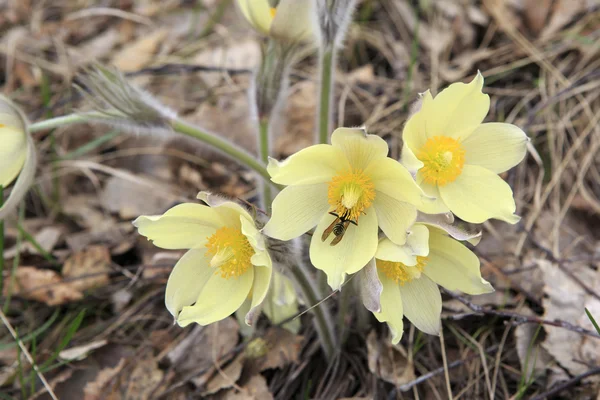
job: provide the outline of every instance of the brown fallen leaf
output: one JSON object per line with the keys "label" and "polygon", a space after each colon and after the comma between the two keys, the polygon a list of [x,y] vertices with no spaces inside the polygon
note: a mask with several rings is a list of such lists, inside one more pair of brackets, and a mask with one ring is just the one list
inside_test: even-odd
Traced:
{"label": "brown fallen leaf", "polygon": [[[51,306],[63,304],[70,302],[79,300],[83,298],[83,293],[69,283],[65,283],[57,272],[47,269],[40,269],[28,266],[24,266],[18,268],[15,274],[11,293],[22,298],[39,301]],[[3,292],[4,296],[8,296],[8,289],[11,284],[10,279],[5,279],[4,282]]]}
{"label": "brown fallen leaf", "polygon": [[168,31],[164,27],[149,34],[141,36],[137,41],[129,44],[119,51],[112,59],[112,64],[122,71],[127,72],[138,70],[148,65],[152,60],[155,53],[167,35]]}
{"label": "brown fallen leaf", "polygon": [[126,394],[124,398],[131,400],[145,400],[150,399],[156,389],[163,379],[164,373],[163,371],[159,369],[156,359],[149,353],[137,361],[134,369],[129,378]]}
{"label": "brown fallen leaf", "polygon": [[241,386],[242,391],[237,391],[236,389],[232,389],[224,393],[221,397],[217,397],[221,400],[273,400],[273,396],[269,389],[265,378],[261,375],[255,375],[249,379],[247,383]]}
{"label": "brown fallen leaf", "polygon": [[265,356],[256,360],[261,371],[268,369],[282,368],[292,363],[297,363],[304,339],[304,337],[299,335],[294,334],[285,329],[277,327],[270,327],[264,337],[268,350]]}
{"label": "brown fallen leaf", "polygon": [[125,365],[125,358],[122,358],[116,366],[111,368],[106,368],[101,371],[93,382],[88,382],[84,388],[84,400],[114,400],[118,399],[117,394],[112,391],[108,394],[108,385],[121,371]]}
{"label": "brown fallen leaf", "polygon": [[399,345],[393,346],[388,339],[384,340],[378,338],[374,330],[369,333],[366,341],[368,353],[368,366],[370,371],[381,379],[397,386],[405,384],[415,379],[414,368],[407,358],[405,349]]}
{"label": "brown fallen leaf", "polygon": [[241,376],[244,363],[244,354],[242,353],[235,358],[229,365],[216,373],[213,377],[206,385],[206,390],[202,394],[203,396],[216,393],[221,390],[233,387]]}
{"label": "brown fallen leaf", "polygon": [[90,246],[85,250],[73,253],[65,262],[62,269],[62,274],[64,278],[70,278],[68,284],[75,289],[79,291],[84,291],[88,289],[105,285],[109,283],[109,273],[111,270],[111,259],[109,250],[104,246]]}

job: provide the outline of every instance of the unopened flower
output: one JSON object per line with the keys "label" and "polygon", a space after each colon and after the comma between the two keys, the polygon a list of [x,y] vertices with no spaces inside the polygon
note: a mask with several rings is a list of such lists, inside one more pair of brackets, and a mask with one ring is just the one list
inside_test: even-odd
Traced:
{"label": "unopened flower", "polygon": [[297,294],[291,280],[281,273],[274,271],[270,290],[263,304],[263,311],[272,324],[276,325],[286,321],[282,326],[286,329],[294,333],[298,332],[300,328],[300,318],[290,319],[298,314],[298,299]]}
{"label": "unopened flower", "polygon": [[329,285],[335,290],[344,282],[345,275],[357,272],[374,256],[378,241],[378,228],[382,229],[390,239],[399,244],[405,243],[407,229],[414,223],[417,213],[415,205],[420,204],[424,195],[407,170],[398,162],[388,157],[388,144],[379,136],[366,134],[364,129],[339,128],[331,136],[331,145],[321,144],[305,148],[281,162],[270,159],[268,169],[273,182],[288,186],[277,195],[272,206],[272,216],[264,229],[264,234],[280,240],[290,240],[303,234],[317,225],[310,244],[310,257],[313,265],[327,273]]}
{"label": "unopened flower", "polygon": [[428,195],[438,199],[423,210],[429,213],[441,213],[451,211],[463,220],[474,223],[481,223],[493,217],[514,224],[520,220],[514,213],[516,208],[511,187],[497,175],[515,166],[524,159],[528,139],[524,132],[515,125],[504,123],[482,123],[490,108],[489,95],[482,93],[483,77],[479,72],[470,84],[454,83],[433,98],[428,90],[423,96],[420,110],[409,119],[403,131],[402,163],[410,170],[417,172],[416,178],[418,183]]}
{"label": "unopened flower", "polygon": [[229,201],[223,201],[202,191],[197,197],[210,206],[186,203],[175,206],[160,216],[141,216],[133,222],[140,234],[153,241],[156,246],[166,249],[189,249],[174,267],[167,284],[165,301],[167,308],[180,326],[184,327],[193,322],[205,325],[221,320],[232,314],[249,298],[252,304],[246,319],[247,324],[251,322],[250,315],[262,304],[270,285],[272,270],[271,259],[266,248],[264,238],[257,229],[251,216],[242,206]]}
{"label": "unopened flower", "polygon": [[175,112],[161,103],[149,93],[129,83],[122,74],[118,71],[97,65],[79,78],[79,82],[85,87],[79,90],[92,106],[95,112],[82,114],[91,121],[108,124],[133,133],[148,133],[155,134],[159,133],[172,132],[171,123],[177,116]]}
{"label": "unopened flower", "polygon": [[314,33],[314,16],[315,12],[314,7],[314,0],[241,0],[236,1],[243,15],[256,31],[272,38],[286,42],[303,42],[311,39]]}
{"label": "unopened flower", "polygon": [[320,29],[320,34],[322,43],[325,47],[330,46],[341,46],[348,28],[352,19],[352,14],[356,6],[357,0],[319,0],[317,3],[317,9],[318,21]]}
{"label": "unopened flower", "polygon": [[407,317],[418,329],[429,334],[437,335],[440,329],[441,299],[438,284],[449,290],[457,290],[473,295],[494,292],[492,286],[481,277],[479,260],[477,256],[458,241],[448,236],[442,230],[417,223],[413,226],[405,244],[400,246],[385,238],[380,241],[375,256],[375,260],[360,272],[361,296],[364,304],[380,322],[387,322],[392,333],[392,343],[398,343],[403,334],[403,316]]}
{"label": "unopened flower", "polygon": [[0,220],[4,219],[7,215],[15,209],[27,192],[33,181],[37,164],[37,160],[34,143],[29,133],[25,116],[11,101],[4,96],[0,96],[0,185],[5,188],[17,179],[9,197],[0,208]]}

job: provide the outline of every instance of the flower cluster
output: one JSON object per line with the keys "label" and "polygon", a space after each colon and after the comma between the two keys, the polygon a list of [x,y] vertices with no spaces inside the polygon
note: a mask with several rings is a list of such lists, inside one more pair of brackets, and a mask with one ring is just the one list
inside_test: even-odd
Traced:
{"label": "flower cluster", "polygon": [[265,314],[277,324],[297,311],[293,286],[280,268],[273,269],[264,235],[282,241],[289,241],[312,231],[309,254],[312,264],[327,275],[329,286],[334,290],[341,289],[349,274],[357,274],[362,302],[380,321],[389,324],[395,344],[402,338],[404,315],[419,329],[430,334],[437,334],[440,328],[441,298],[438,286],[474,295],[492,292],[494,288],[481,276],[479,259],[462,241],[477,243],[480,235],[467,232],[452,224],[455,215],[468,222],[480,223],[493,218],[516,224],[515,204],[510,187],[498,174],[512,168],[524,158],[528,139],[522,130],[509,123],[482,123],[489,110],[489,97],[482,92],[483,77],[479,73],[471,83],[454,83],[434,98],[429,92],[423,93],[418,111],[410,117],[404,128],[401,161],[388,157],[388,145],[382,138],[367,133],[364,128],[338,128],[331,136],[331,144],[319,144],[304,149],[282,161],[270,159],[267,169],[273,182],[285,186],[273,201],[271,217],[260,231],[247,211],[233,202],[214,200],[205,193],[198,196],[209,205],[184,204],[174,207],[161,216],[139,218],[134,222],[141,234],[153,240],[157,246],[169,249],[190,249],[177,264],[169,279],[166,292],[166,306],[182,327],[192,322],[207,324],[226,317],[246,303],[246,322],[251,323],[263,302]]}

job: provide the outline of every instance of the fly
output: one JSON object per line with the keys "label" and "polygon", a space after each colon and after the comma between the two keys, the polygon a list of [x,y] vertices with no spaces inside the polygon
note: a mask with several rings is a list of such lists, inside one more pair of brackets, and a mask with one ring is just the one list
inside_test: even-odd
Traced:
{"label": "fly", "polygon": [[336,218],[324,231],[321,238],[323,242],[333,233],[335,237],[330,244],[331,246],[335,246],[341,241],[344,236],[349,225],[351,223],[357,226],[357,222],[351,219],[347,218],[347,213],[340,215],[334,212],[328,212],[332,215],[336,217]]}

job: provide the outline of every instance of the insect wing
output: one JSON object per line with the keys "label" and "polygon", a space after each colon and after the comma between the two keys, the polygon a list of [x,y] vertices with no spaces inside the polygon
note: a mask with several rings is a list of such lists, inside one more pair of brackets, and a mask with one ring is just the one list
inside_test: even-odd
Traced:
{"label": "insect wing", "polygon": [[335,246],[336,245],[341,241],[345,234],[349,224],[350,224],[350,221],[348,220],[344,220],[343,223],[343,229],[341,233],[334,238],[330,244],[331,246]]}
{"label": "insect wing", "polygon": [[334,219],[334,220],[324,231],[321,238],[323,242],[324,241],[330,236],[330,235],[333,231],[333,230],[339,219],[339,217],[338,217]]}

